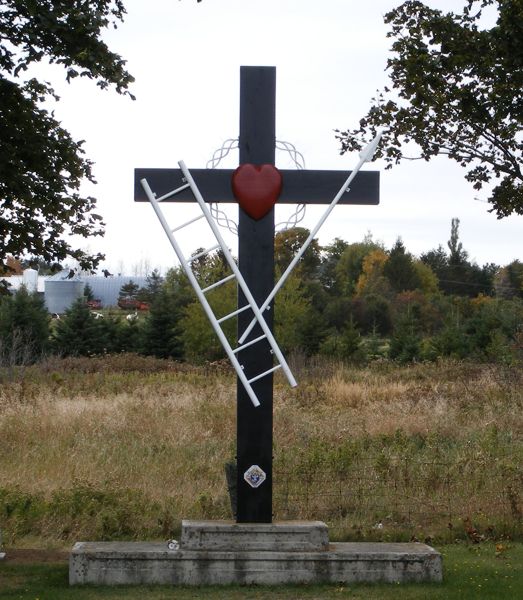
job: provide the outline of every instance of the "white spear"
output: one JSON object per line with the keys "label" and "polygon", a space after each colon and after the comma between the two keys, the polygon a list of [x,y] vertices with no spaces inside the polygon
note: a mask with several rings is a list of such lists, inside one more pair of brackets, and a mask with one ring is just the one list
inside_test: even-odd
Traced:
{"label": "white spear", "polygon": [[[317,224],[311,232],[302,246],[276,284],[260,308],[261,313],[268,308],[272,300],[303,255],[309,245],[315,237],[321,227],[345,192],[348,190],[351,183],[365,162],[371,162],[381,138],[383,132],[378,132],[374,139],[359,153],[360,160],[338,192]],[[247,337],[256,323],[256,319],[253,319],[248,326],[238,341],[241,345],[245,341]]]}

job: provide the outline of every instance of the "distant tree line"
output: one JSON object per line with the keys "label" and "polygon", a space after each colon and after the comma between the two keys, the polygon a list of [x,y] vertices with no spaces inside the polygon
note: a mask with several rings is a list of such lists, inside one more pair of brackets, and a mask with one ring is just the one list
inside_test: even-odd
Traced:
{"label": "distant tree line", "polygon": [[[300,351],[309,356],[319,354],[349,361],[363,361],[387,358],[402,361],[436,360],[439,356],[510,362],[521,358],[523,350],[523,263],[517,259],[502,267],[491,263],[480,266],[470,260],[459,238],[459,220],[453,218],[447,248],[440,245],[417,258],[407,251],[400,237],[389,250],[369,234],[360,242],[350,244],[338,238],[322,248],[315,239],[293,273],[275,299],[275,329],[277,341],[285,352]],[[51,352],[61,355],[97,355],[107,353],[132,352],[194,362],[214,361],[224,358],[224,352],[181,268],[173,268],[162,278],[156,269],[148,276],[146,285],[141,288],[131,280],[121,290],[120,297],[147,302],[151,309],[137,318],[97,314],[89,309],[85,298],[79,300],[58,320],[51,321],[40,298],[24,291],[0,297],[0,360],[7,365],[35,360]],[[275,240],[276,277],[284,270],[309,234],[307,229],[297,227],[277,234]],[[218,252],[192,261],[194,270],[202,288],[228,275],[226,261]],[[208,292],[209,302],[218,316],[232,312],[236,306],[236,285],[231,282]],[[232,319],[224,323],[224,331],[232,342],[236,336],[236,323]]]}

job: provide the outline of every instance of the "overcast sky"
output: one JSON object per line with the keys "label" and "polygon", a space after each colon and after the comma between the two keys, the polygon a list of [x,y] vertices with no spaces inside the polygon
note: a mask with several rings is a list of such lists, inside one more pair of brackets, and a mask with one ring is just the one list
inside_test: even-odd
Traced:
{"label": "overcast sky", "polygon": [[[277,66],[276,139],[292,142],[305,157],[307,168],[350,170],[357,161],[357,155],[340,155],[333,129],[354,127],[368,109],[375,91],[387,82],[385,67],[391,42],[382,16],[400,0],[204,0],[200,4],[193,0],[125,0],[128,16],[118,29],[109,31],[105,37],[111,49],[122,55],[136,80],[131,89],[137,101],[99,90],[91,81],[77,81],[65,86],[61,70],[46,71],[62,98],[55,109],[57,116],[76,139],[85,139],[86,154],[95,162],[96,187],[85,189],[99,200],[98,210],[107,222],[105,239],[94,238],[83,245],[93,251],[106,252],[108,269],[132,273],[138,264],[165,269],[178,263],[150,206],[133,202],[133,168],[138,167],[174,167],[181,158],[191,167],[203,167],[226,138],[237,138],[239,114],[239,74],[241,65]],[[464,179],[464,170],[443,157],[429,163],[413,162],[385,171],[380,161],[364,168],[381,170],[381,205],[365,207],[337,207],[318,236],[324,245],[337,236],[349,242],[360,241],[368,230],[389,248],[400,235],[408,249],[417,255],[449,240],[451,218],[459,217],[461,239],[472,260],[505,264],[516,258],[523,259],[521,235],[522,216],[498,220],[485,203],[486,192],[476,192]],[[188,253],[209,240],[198,227],[181,240]],[[173,226],[196,208],[167,206]],[[303,226],[312,228],[325,208],[309,206]],[[461,0],[433,0],[430,4],[442,9],[459,8]],[[293,168],[287,154],[277,152],[276,165],[282,168]],[[234,168],[239,163],[236,150],[220,166]],[[292,206],[277,209],[277,221],[290,217]],[[226,237],[234,252],[236,240],[230,235]],[[235,219],[236,206],[228,213]]]}

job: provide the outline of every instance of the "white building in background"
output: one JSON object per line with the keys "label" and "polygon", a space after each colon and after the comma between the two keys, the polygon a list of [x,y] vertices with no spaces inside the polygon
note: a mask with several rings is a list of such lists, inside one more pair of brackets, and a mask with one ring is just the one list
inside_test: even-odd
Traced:
{"label": "white building in background", "polygon": [[123,285],[127,284],[131,281],[141,287],[147,286],[147,278],[142,276],[137,277],[125,276],[112,276],[108,277],[100,276],[81,276],[80,280],[89,285],[93,293],[94,298],[100,300],[103,307],[112,306],[116,306],[117,304],[119,293]]}
{"label": "white building in background", "polygon": [[60,314],[64,312],[73,304],[76,299],[84,295],[85,284],[91,288],[94,299],[100,300],[102,307],[117,306],[118,298],[122,286],[131,281],[141,287],[145,286],[147,282],[146,277],[117,276],[76,275],[68,279],[70,271],[63,271],[45,279],[45,303],[49,312]]}
{"label": "white building in background", "polygon": [[6,276],[0,277],[0,281],[4,281],[8,283],[9,287],[8,286],[9,291],[14,292],[18,291],[23,284],[30,293],[36,292],[44,294],[46,276],[39,276],[37,271],[33,269],[26,269],[22,275],[15,275],[7,277]]}
{"label": "white building in background", "polygon": [[85,284],[88,284],[92,291],[93,297],[101,302],[102,307],[116,306],[120,290],[122,286],[132,281],[140,287],[144,287],[147,282],[146,277],[114,276],[109,277],[85,275],[75,275],[69,279],[70,271],[66,270],[51,276],[40,276],[34,269],[26,269],[22,275],[16,275],[8,277],[0,277],[0,280],[5,280],[9,285],[9,292],[17,292],[23,284],[29,292],[37,292],[43,295],[47,310],[51,313],[62,314],[73,304],[75,300],[84,295]]}
{"label": "white building in background", "polygon": [[76,300],[84,295],[84,282],[78,279],[56,278],[54,276],[46,278],[44,296],[45,304],[48,312],[55,314],[63,314]]}

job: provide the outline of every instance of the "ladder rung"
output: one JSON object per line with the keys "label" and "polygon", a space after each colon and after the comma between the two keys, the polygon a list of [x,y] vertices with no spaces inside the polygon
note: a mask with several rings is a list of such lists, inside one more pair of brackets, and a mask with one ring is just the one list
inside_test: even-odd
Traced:
{"label": "ladder rung", "polygon": [[158,203],[170,197],[175,195],[184,190],[190,187],[190,184],[185,184],[160,197],[156,199]]}
{"label": "ladder rung", "polygon": [[280,363],[274,367],[256,376],[249,380],[248,381],[249,385],[250,384],[277,370],[281,368],[281,367]]}
{"label": "ladder rung", "polygon": [[237,353],[246,348],[258,342],[267,337],[265,334],[264,334],[240,346],[233,350],[233,353]]}
{"label": "ladder rung", "polygon": [[205,250],[195,255],[188,258],[187,257],[187,262],[189,263],[194,261],[202,257],[219,248],[221,247],[218,243],[217,245],[216,245]]}
{"label": "ladder rung", "polygon": [[203,214],[201,215],[196,217],[179,226],[178,226],[171,230],[172,234],[173,233],[203,218],[204,218],[205,215]]}
{"label": "ladder rung", "polygon": [[235,274],[232,274],[215,283],[207,287],[202,289],[202,292],[205,293],[233,279],[235,279]]}
{"label": "ladder rung", "polygon": [[217,323],[220,323],[241,313],[251,308],[252,307],[248,304],[239,309],[230,313],[227,315],[217,320]]}

